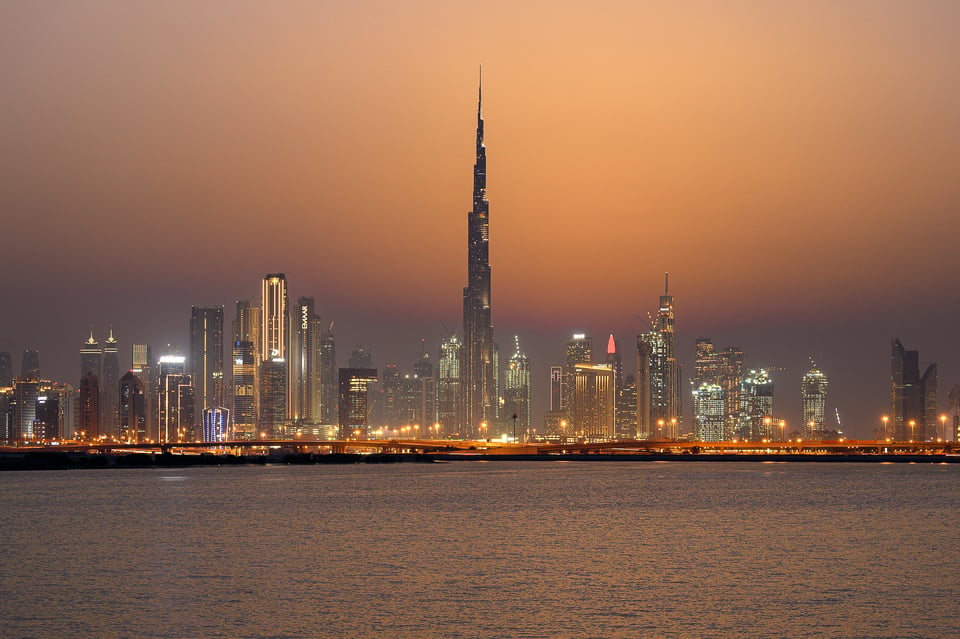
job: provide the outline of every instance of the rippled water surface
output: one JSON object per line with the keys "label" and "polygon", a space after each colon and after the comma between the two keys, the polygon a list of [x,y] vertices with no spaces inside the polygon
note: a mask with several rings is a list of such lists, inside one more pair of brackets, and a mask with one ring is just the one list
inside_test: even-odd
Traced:
{"label": "rippled water surface", "polygon": [[460,462],[447,464],[90,470],[0,473],[0,636],[16,637],[960,637],[960,465],[550,462]]}

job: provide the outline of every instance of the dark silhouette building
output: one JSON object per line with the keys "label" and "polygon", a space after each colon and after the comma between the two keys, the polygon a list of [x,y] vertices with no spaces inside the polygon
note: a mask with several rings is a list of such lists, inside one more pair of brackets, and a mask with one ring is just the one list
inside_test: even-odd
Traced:
{"label": "dark silhouette building", "polygon": [[497,418],[497,372],[495,364],[495,349],[491,316],[491,272],[489,260],[489,205],[486,195],[486,159],[484,141],[484,123],[482,117],[482,81],[478,96],[476,144],[476,159],[474,167],[473,208],[468,215],[468,284],[463,290],[463,384],[465,431],[468,436],[476,436],[481,432],[481,425],[492,425]]}
{"label": "dark silhouette building", "polygon": [[40,370],[39,353],[35,350],[27,350],[23,353],[21,365],[21,379],[36,380],[40,380]]}
{"label": "dark silhouette building", "polygon": [[205,408],[222,407],[224,403],[224,368],[223,353],[224,311],[223,307],[202,307],[192,306],[190,323],[190,348],[186,371],[193,383],[195,400],[194,412],[191,418],[195,427],[199,427],[202,422],[202,413]]}
{"label": "dark silhouette building", "polygon": [[119,380],[118,406],[119,434],[120,440],[136,443],[144,441],[147,437],[147,404],[148,398],[143,381],[131,369]]}
{"label": "dark silhouette building", "polygon": [[13,386],[13,373],[11,355],[9,352],[0,352],[0,387],[6,388]]}
{"label": "dark silhouette building", "polygon": [[339,438],[343,439],[357,436],[366,437],[369,425],[368,384],[377,382],[377,370],[370,368],[340,368],[339,373],[339,396],[338,400],[339,416]]}
{"label": "dark silhouette building", "polygon": [[99,402],[100,388],[98,376],[93,371],[89,371],[81,378],[79,386],[79,405],[76,438],[82,441],[92,441],[100,437],[99,419],[100,415]]}
{"label": "dark silhouette building", "polygon": [[898,441],[925,441],[935,436],[937,432],[937,365],[933,363],[929,364],[921,376],[918,351],[906,350],[898,338],[894,338],[892,342],[891,357],[891,413],[893,424],[892,437]]}

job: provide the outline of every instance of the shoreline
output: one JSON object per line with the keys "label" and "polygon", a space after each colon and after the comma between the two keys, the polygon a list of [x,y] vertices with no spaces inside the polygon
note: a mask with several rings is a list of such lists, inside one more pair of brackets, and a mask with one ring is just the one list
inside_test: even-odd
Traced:
{"label": "shoreline", "polygon": [[342,453],[320,454],[304,453],[266,456],[262,455],[162,454],[137,453],[96,455],[56,451],[44,452],[32,452],[0,454],[0,471],[155,468],[209,466],[319,465],[418,463],[493,462],[617,462],[648,463],[652,462],[711,463],[733,462],[746,463],[918,463],[931,464],[960,463],[960,456],[939,454],[725,454],[721,453],[693,454],[475,454],[449,453],[380,453],[372,454]]}

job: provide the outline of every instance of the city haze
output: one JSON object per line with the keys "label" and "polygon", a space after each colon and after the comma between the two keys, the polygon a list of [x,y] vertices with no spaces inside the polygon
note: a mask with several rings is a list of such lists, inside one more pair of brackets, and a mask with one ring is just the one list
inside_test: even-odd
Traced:
{"label": "city haze", "polygon": [[953,248],[960,231],[960,81],[955,72],[960,6],[950,2],[619,3],[486,3],[482,7],[434,2],[398,3],[171,4],[12,2],[0,9],[1,92],[0,207],[3,211],[5,292],[0,322],[0,349],[18,357],[25,348],[39,349],[43,375],[77,384],[80,347],[92,324],[100,340],[112,323],[127,367],[131,342],[186,345],[190,305],[225,305],[229,324],[235,299],[258,299],[264,273],[286,272],[292,298],[313,295],[322,318],[335,321],[341,366],[356,342],[372,351],[375,365],[411,366],[424,338],[432,356],[443,333],[460,327],[466,271],[466,222],[471,200],[477,69],[483,63],[494,331],[503,358],[517,333],[533,365],[534,425],[547,405],[548,366],[562,363],[569,334],[588,331],[599,349],[612,329],[630,366],[636,333],[646,330],[669,270],[683,378],[684,417],[690,423],[689,377],[696,337],[744,349],[748,367],[776,366],[776,413],[798,424],[800,380],[812,356],[831,380],[829,410],[839,409],[848,434],[867,438],[889,408],[890,338],[897,336],[925,362],[939,362],[941,410],[960,375],[958,264]]}

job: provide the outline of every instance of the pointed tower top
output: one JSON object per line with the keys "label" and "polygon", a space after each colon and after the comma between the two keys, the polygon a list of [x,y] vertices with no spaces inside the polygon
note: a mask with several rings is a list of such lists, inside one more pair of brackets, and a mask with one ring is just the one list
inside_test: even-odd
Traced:
{"label": "pointed tower top", "polygon": [[615,338],[611,331],[608,341],[607,350],[608,355],[611,355],[617,353],[617,346]]}
{"label": "pointed tower top", "polygon": [[97,342],[94,337],[93,332],[93,328],[91,324],[90,329],[90,335],[87,341],[86,340],[86,344],[91,345],[95,345],[98,343]]}
{"label": "pointed tower top", "polygon": [[114,338],[112,324],[109,327],[109,335],[106,341],[106,343],[111,344],[116,344],[117,342],[118,341]]}
{"label": "pointed tower top", "polygon": [[482,105],[482,63],[479,67],[479,72],[478,95],[478,113],[480,113]]}

